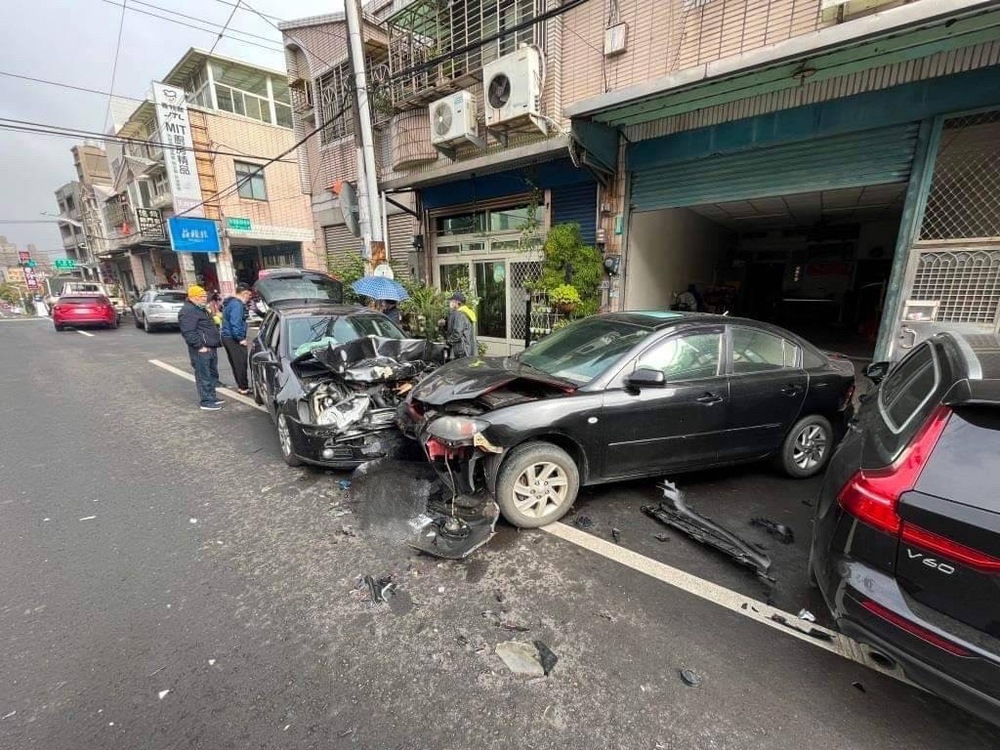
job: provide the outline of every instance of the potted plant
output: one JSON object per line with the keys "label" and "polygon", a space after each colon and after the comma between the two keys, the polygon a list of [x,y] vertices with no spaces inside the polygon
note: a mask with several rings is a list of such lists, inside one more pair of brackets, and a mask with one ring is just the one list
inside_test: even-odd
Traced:
{"label": "potted plant", "polygon": [[581,300],[578,290],[573,286],[569,284],[561,284],[549,290],[549,301],[562,313],[568,315],[572,313]]}

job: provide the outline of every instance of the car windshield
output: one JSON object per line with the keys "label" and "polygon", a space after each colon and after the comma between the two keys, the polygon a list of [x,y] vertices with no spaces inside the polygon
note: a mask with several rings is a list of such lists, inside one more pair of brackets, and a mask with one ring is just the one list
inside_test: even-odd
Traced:
{"label": "car windshield", "polygon": [[343,303],[343,288],[341,282],[331,277],[318,273],[274,273],[276,274],[260,277],[254,288],[264,302],[270,304],[276,301],[293,299],[308,300],[320,300],[338,303]]}
{"label": "car windshield", "polygon": [[186,294],[183,292],[164,292],[156,294],[154,301],[156,302],[173,303],[183,303],[186,298]]}
{"label": "car windshield", "polygon": [[588,383],[617,363],[639,342],[651,333],[649,329],[619,320],[597,317],[582,320],[552,334],[518,355],[517,360],[539,371],[580,384]]}
{"label": "car windshield", "polygon": [[337,346],[365,336],[376,336],[386,338],[402,339],[406,336],[393,322],[383,315],[373,314],[355,314],[338,316],[324,315],[293,317],[287,319],[287,337],[288,351],[296,358],[316,348],[321,348],[330,345]]}

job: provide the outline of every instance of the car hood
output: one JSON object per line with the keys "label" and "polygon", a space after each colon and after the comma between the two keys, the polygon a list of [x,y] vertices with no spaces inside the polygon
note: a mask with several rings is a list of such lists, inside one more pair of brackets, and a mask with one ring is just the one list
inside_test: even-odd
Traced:
{"label": "car hood", "polygon": [[342,377],[347,381],[370,382],[407,379],[438,365],[444,361],[445,345],[435,344],[424,339],[397,339],[369,336],[338,345],[329,344],[305,353],[295,358],[292,364],[314,359],[333,373]]}
{"label": "car hood", "polygon": [[455,401],[471,400],[519,380],[553,387],[553,392],[569,392],[576,389],[572,384],[528,368],[513,357],[487,357],[479,359],[461,359],[447,364],[420,382],[413,390],[413,398],[430,405],[439,406]]}

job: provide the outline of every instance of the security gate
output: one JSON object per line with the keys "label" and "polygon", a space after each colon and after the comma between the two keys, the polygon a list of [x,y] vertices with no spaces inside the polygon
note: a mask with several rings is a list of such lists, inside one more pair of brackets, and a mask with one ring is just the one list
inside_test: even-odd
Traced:
{"label": "security gate", "polygon": [[947,117],[938,123],[931,178],[917,232],[910,254],[898,329],[893,354],[899,356],[936,330],[951,329],[988,333],[1000,331],[1000,109],[967,115]]}

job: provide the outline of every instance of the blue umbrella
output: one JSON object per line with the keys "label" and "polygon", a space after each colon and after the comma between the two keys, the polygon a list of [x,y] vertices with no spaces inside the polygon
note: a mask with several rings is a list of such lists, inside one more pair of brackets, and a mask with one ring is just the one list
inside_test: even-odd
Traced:
{"label": "blue umbrella", "polygon": [[376,299],[385,300],[400,301],[408,299],[408,294],[399,282],[385,277],[373,276],[365,276],[353,283],[352,288],[359,295]]}

